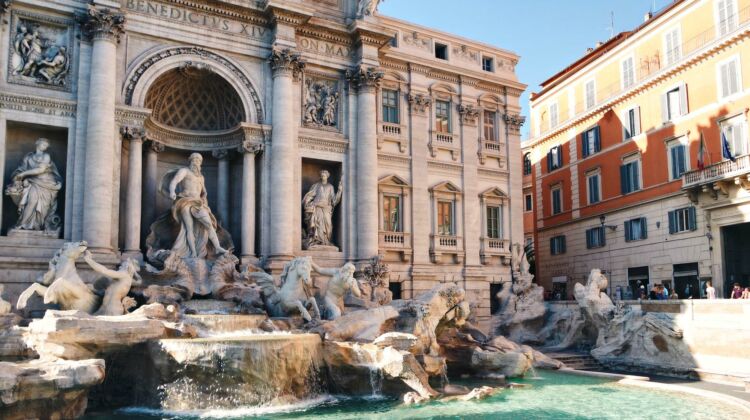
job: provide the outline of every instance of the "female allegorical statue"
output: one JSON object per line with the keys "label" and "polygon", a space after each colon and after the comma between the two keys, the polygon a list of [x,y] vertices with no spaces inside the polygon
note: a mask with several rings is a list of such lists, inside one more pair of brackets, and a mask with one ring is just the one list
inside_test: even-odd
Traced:
{"label": "female allegorical statue", "polygon": [[49,140],[41,138],[36,141],[36,151],[26,155],[21,164],[12,174],[13,183],[7,186],[6,194],[10,196],[18,207],[19,218],[15,228],[22,230],[42,230],[51,231],[59,227],[59,221],[56,215],[57,205],[57,195],[62,187],[62,178],[50,156],[46,151],[49,146]]}
{"label": "female allegorical statue", "polygon": [[303,199],[303,206],[305,214],[305,219],[307,227],[306,235],[303,242],[305,249],[310,249],[316,246],[332,246],[331,239],[333,230],[332,217],[334,208],[340,201],[343,190],[342,183],[339,182],[338,191],[335,191],[333,186],[327,182],[331,174],[326,170],[320,171],[320,181],[312,185],[310,189],[305,195]]}

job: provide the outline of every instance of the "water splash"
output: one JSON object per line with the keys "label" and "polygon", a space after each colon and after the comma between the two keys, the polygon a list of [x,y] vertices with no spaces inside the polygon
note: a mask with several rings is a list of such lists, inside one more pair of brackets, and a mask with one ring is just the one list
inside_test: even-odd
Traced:
{"label": "water splash", "polygon": [[381,369],[377,367],[371,366],[369,374],[370,384],[372,391],[372,398],[378,398],[382,397],[383,374]]}

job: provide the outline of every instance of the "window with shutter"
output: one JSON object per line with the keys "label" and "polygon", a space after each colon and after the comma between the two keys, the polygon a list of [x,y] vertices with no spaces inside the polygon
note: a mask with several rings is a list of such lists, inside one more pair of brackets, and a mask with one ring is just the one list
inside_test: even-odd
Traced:
{"label": "window with shutter", "polygon": [[664,36],[665,60],[667,65],[671,65],[677,62],[681,57],[681,46],[680,33],[679,28],[675,28],[668,32]]}
{"label": "window with shutter", "polygon": [[740,73],[740,63],[738,58],[734,57],[728,61],[719,64],[718,67],[719,85],[718,89],[720,99],[722,99],[740,92],[741,88]]}
{"label": "window with shutter", "polygon": [[680,138],[667,143],[669,164],[669,170],[670,180],[679,180],[687,170],[687,139],[683,137]]}
{"label": "window with shutter", "polygon": [[669,212],[669,230],[670,234],[674,234],[689,231],[697,230],[696,209],[694,206],[682,208]]}
{"label": "window with shutter", "polygon": [[600,177],[598,172],[587,175],[588,201],[589,205],[597,203],[601,201],[600,186]]}
{"label": "window with shutter", "polygon": [[625,222],[625,240],[629,242],[643,240],[647,238],[646,225],[646,218],[641,217],[641,218],[632,219]]}
{"label": "window with shutter", "polygon": [[736,157],[744,155],[748,153],[747,123],[744,115],[739,115],[720,122],[720,130],[728,143],[732,156]]}
{"label": "window with shutter", "polygon": [[627,110],[623,115],[623,140],[627,140],[631,138],[640,134],[640,116],[639,107],[635,107]]}
{"label": "window with shutter", "polygon": [[582,133],[582,156],[586,157],[595,153],[599,152],[601,149],[600,131],[599,126],[596,126],[587,130]]}
{"label": "window with shutter", "polygon": [[585,100],[586,110],[590,109],[596,105],[596,86],[594,80],[589,80],[585,85]]}
{"label": "window with shutter", "polygon": [[559,122],[558,108],[558,104],[554,103],[549,106],[550,124],[550,129],[551,129],[557,126]]}
{"label": "window with shutter", "polygon": [[641,189],[640,180],[640,160],[637,158],[630,158],[620,167],[621,183],[621,193],[624,194],[632,193]]}
{"label": "window with shutter", "polygon": [[622,76],[622,87],[625,89],[631,87],[635,82],[634,61],[633,57],[628,57],[627,59],[623,60],[621,64]]}
{"label": "window with shutter", "polygon": [[564,254],[566,251],[566,244],[565,239],[566,239],[564,235],[561,235],[550,238],[550,251],[551,255],[555,255]]}
{"label": "window with shutter", "polygon": [[606,245],[604,227],[596,227],[587,230],[586,232],[587,248],[589,249],[600,248]]}
{"label": "window with shutter", "polygon": [[716,0],[717,12],[717,18],[718,22],[717,27],[719,36],[723,36],[731,32],[737,28],[737,17],[735,0]]}
{"label": "window with shutter", "polygon": [[562,213],[562,193],[561,186],[558,185],[552,188],[551,192],[552,210],[552,215],[554,215]]}

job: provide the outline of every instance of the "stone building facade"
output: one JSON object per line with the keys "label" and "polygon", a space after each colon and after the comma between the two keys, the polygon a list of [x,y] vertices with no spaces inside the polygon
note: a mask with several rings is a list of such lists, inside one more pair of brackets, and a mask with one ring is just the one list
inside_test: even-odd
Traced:
{"label": "stone building facade", "polygon": [[[185,162],[189,153],[201,152],[210,208],[232,236],[242,263],[258,263],[275,273],[295,255],[309,255],[322,265],[338,266],[348,261],[363,263],[380,254],[390,266],[391,289],[407,298],[441,281],[459,280],[477,300],[480,319],[488,318],[491,283],[509,282],[509,243],[523,241],[521,194],[521,173],[519,97],[525,86],[517,80],[514,70],[518,57],[511,52],[373,13],[377,1],[331,0],[206,1],[200,0],[54,0],[50,1],[14,0],[0,3],[0,144],[3,185],[9,185],[13,171],[39,138],[49,138],[49,154],[59,169],[64,184],[58,195],[59,230],[36,235],[14,229],[17,215],[10,195],[4,196],[0,250],[3,278],[12,296],[36,278],[63,241],[85,240],[100,260],[115,264],[123,254],[143,258],[151,223],[171,207],[169,198],[159,193],[162,175]],[[304,249],[305,219],[301,199],[325,169],[333,185],[344,190],[333,212],[331,246]]]}
{"label": "stone building facade", "polygon": [[750,28],[750,0],[683,0],[672,2],[656,14],[646,14],[644,23],[601,44],[542,84],[542,91],[531,96],[531,139],[524,144],[525,174],[531,175],[537,280],[555,297],[572,299],[573,284],[583,282],[592,268],[600,268],[608,273],[611,295],[625,299],[638,299],[641,285],[646,292],[654,285],[662,284],[682,298],[704,298],[706,282],[712,281],[719,297],[727,297],[734,282],[750,287],[750,266],[744,257],[750,249],[744,235],[750,232],[747,182],[750,147],[747,124],[748,117],[750,68],[747,63]]}

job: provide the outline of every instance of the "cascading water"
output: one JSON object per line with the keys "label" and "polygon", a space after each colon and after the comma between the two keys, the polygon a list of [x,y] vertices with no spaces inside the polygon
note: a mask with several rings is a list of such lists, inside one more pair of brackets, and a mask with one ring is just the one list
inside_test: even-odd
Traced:
{"label": "cascading water", "polygon": [[185,411],[219,409],[276,404],[287,404],[319,395],[323,392],[322,378],[319,373],[322,363],[320,336],[312,334],[290,334],[268,333],[237,336],[231,332],[224,335],[198,339],[178,340],[163,340],[151,347],[151,353],[157,367],[162,384],[159,388],[160,394],[160,408],[171,411]]}
{"label": "cascading water", "polygon": [[378,398],[382,397],[383,374],[381,370],[377,367],[370,367],[370,373],[369,377],[370,381],[370,385],[372,390],[372,398]]}

